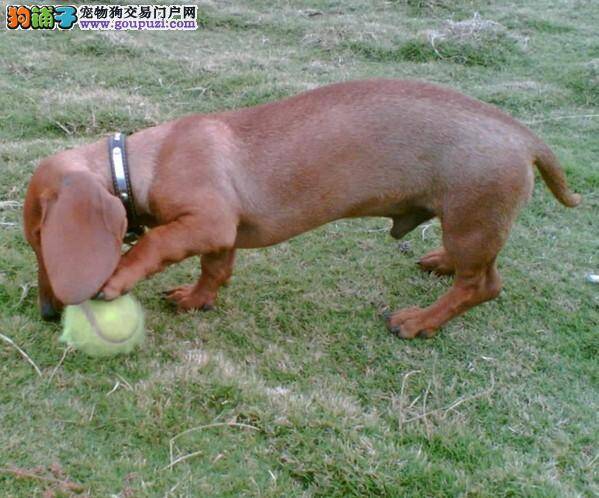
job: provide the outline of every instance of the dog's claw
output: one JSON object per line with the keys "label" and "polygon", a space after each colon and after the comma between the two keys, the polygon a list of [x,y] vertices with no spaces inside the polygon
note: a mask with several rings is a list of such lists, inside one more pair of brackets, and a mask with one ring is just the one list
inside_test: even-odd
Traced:
{"label": "dog's claw", "polygon": [[395,336],[399,338],[403,338],[401,335],[401,328],[398,326],[391,326],[393,327],[388,327],[389,331]]}
{"label": "dog's claw", "polygon": [[99,291],[96,295],[92,297],[92,299],[99,300],[105,300],[105,295],[103,291]]}
{"label": "dog's claw", "polygon": [[392,313],[388,310],[386,310],[382,315],[386,325],[390,333],[397,337],[401,337],[401,330],[400,326],[395,325],[395,326],[391,325],[391,321]]}
{"label": "dog's claw", "polygon": [[186,285],[163,292],[164,298],[177,306],[178,311],[198,310],[203,311],[209,311],[215,309],[214,302],[216,295],[211,296],[198,290],[197,285]]}
{"label": "dog's claw", "polygon": [[416,337],[425,339],[429,339],[435,336],[436,330],[425,329],[421,330],[414,334],[408,334],[406,329],[402,330],[402,324],[392,324],[393,313],[387,311],[383,315],[387,328],[391,334],[398,338],[407,340],[412,339]]}

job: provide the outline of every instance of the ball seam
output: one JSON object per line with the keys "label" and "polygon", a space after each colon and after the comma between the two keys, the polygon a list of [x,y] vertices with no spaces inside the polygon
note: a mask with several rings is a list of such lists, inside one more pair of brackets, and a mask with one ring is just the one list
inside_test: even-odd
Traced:
{"label": "ball seam", "polygon": [[118,340],[108,337],[103,333],[90,306],[88,302],[80,303],[80,307],[84,313],[94,332],[103,340],[110,343],[115,344],[120,344],[125,343],[130,340],[134,336],[134,332],[125,338]]}

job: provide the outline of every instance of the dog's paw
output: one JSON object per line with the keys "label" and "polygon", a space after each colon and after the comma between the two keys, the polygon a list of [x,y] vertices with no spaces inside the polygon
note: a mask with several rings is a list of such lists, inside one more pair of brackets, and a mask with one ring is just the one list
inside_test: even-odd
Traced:
{"label": "dog's paw", "polygon": [[167,300],[175,304],[180,311],[192,310],[195,309],[204,311],[208,311],[215,308],[216,294],[210,293],[197,288],[196,285],[185,285],[167,291],[164,295]]}
{"label": "dog's paw", "polygon": [[438,276],[451,275],[455,272],[453,265],[450,261],[444,249],[440,249],[431,252],[419,259],[417,263],[422,271],[435,273]]}
{"label": "dog's paw", "polygon": [[427,323],[428,312],[418,307],[410,307],[391,313],[386,314],[385,319],[387,327],[392,334],[404,339],[412,339],[416,337],[427,338],[431,338],[435,336],[437,331],[436,327],[431,327]]}
{"label": "dog's paw", "polygon": [[113,276],[106,282],[100,291],[94,298],[107,301],[111,301],[128,292],[132,286],[128,287],[122,280],[116,276]]}

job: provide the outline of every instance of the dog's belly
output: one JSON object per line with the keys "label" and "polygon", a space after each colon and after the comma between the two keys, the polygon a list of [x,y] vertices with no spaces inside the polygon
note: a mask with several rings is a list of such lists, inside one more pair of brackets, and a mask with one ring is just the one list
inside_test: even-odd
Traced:
{"label": "dog's belly", "polygon": [[[421,208],[408,201],[397,201],[397,197],[383,200],[379,196],[364,202],[345,206],[345,209],[321,209],[309,212],[303,211],[311,208],[305,204],[298,205],[294,209],[282,210],[255,218],[244,218],[238,227],[235,248],[256,248],[274,245],[333,221],[346,218],[367,217],[386,217],[394,220],[412,218],[413,214],[421,212]],[[428,218],[433,216],[431,212]]]}
{"label": "dog's belly", "polygon": [[308,226],[298,223],[283,225],[276,224],[268,226],[262,223],[258,225],[243,223],[239,225],[237,232],[237,237],[235,243],[235,248],[259,248],[274,245],[285,241],[291,238],[323,225],[332,220],[329,220],[322,223],[315,223]]}
{"label": "dog's belly", "polygon": [[238,226],[235,244],[235,248],[259,248],[274,245],[284,241],[298,234],[292,231],[283,232],[256,225],[246,223],[242,223]]}

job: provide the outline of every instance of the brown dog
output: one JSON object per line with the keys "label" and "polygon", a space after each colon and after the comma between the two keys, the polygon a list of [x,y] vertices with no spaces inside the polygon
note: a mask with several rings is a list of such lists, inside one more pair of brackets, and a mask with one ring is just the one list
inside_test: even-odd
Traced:
{"label": "brown dog", "polygon": [[331,221],[345,217],[380,216],[392,218],[391,236],[400,238],[426,220],[439,216],[443,231],[443,247],[424,256],[419,263],[423,270],[455,275],[454,286],[430,307],[402,309],[388,316],[388,327],[402,337],[432,336],[443,323],[474,306],[497,296],[501,285],[495,262],[520,207],[532,195],[534,164],[559,202],[571,207],[580,203],[580,195],[571,193],[553,152],[530,130],[496,108],[446,88],[416,81],[370,80],[330,85],[277,102],[229,112],[190,116],[134,133],[127,141],[135,207],[150,230],[122,257],[121,244],[127,222],[124,207],[113,191],[106,140],[58,153],[42,160],[30,183],[25,204],[25,236],[36,252],[39,268],[39,297],[43,317],[57,316],[63,305],[82,302],[101,291],[105,299],[113,299],[132,288],[140,280],[192,255],[201,255],[201,276],[196,284],[173,289],[167,296],[182,309],[209,309],[214,305],[219,287],[231,277],[235,250],[273,245]]}

